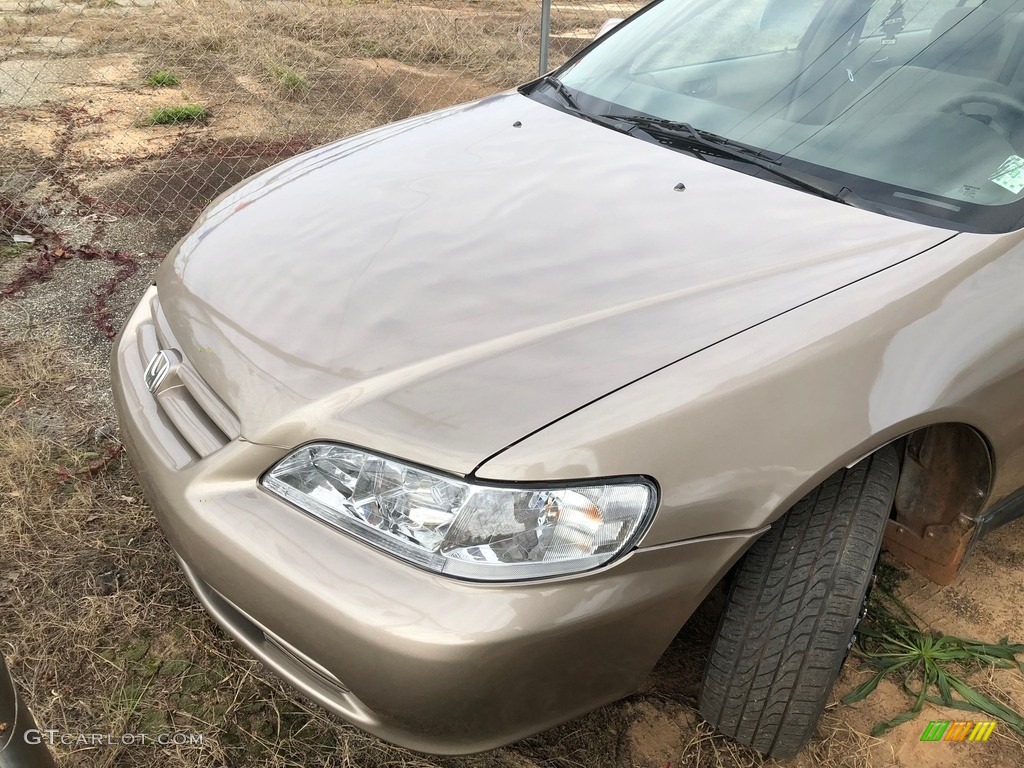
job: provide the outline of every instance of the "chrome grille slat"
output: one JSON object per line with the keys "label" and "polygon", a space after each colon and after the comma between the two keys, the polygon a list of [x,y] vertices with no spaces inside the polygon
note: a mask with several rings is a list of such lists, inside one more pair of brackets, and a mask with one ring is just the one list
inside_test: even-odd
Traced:
{"label": "chrome grille slat", "polygon": [[146,323],[138,326],[136,333],[140,362],[144,369],[159,351],[160,345],[153,324]]}
{"label": "chrome grille slat", "polygon": [[[150,301],[151,319],[137,327],[136,338],[141,369],[145,370],[150,361],[162,350],[172,350],[181,360],[164,386],[158,386],[156,395],[149,394],[143,383],[141,395],[152,397],[161,416],[169,428],[168,432],[178,444],[174,451],[194,457],[189,463],[207,457],[240,436],[240,421],[201,377],[183,353],[162,310],[157,296]],[[181,469],[180,460],[174,463]]]}
{"label": "chrome grille slat", "polygon": [[153,446],[167,466],[180,470],[194,463],[199,457],[193,448],[182,438],[176,427],[144,384],[144,372],[145,366],[141,360],[132,359],[137,356],[131,353],[124,355],[125,377],[129,383],[127,396],[132,406],[145,415],[146,420],[150,425],[155,439]]}
{"label": "chrome grille slat", "polygon": [[184,387],[179,386],[161,391],[157,396],[157,400],[164,412],[177,429],[183,439],[202,457],[208,456],[226,445],[228,441],[226,437],[200,408]]}
{"label": "chrome grille slat", "polygon": [[237,418],[219,399],[209,386],[192,370],[191,366],[183,366],[179,371],[179,378],[198,406],[227,438],[234,439],[240,435],[240,424]]}
{"label": "chrome grille slat", "polygon": [[159,299],[155,296],[151,303],[151,311],[158,340],[162,349],[178,349],[177,341],[172,332],[160,305]]}

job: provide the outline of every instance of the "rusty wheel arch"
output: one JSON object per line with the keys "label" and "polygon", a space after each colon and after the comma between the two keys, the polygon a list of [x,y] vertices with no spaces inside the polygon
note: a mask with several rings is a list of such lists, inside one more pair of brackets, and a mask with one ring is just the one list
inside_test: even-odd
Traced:
{"label": "rusty wheel arch", "polygon": [[901,447],[901,471],[892,513],[886,529],[883,546],[890,554],[933,582],[944,585],[951,583],[959,573],[976,540],[985,527],[982,515],[991,486],[993,474],[992,452],[989,443],[978,430],[964,423],[940,423],[917,430],[897,440]]}

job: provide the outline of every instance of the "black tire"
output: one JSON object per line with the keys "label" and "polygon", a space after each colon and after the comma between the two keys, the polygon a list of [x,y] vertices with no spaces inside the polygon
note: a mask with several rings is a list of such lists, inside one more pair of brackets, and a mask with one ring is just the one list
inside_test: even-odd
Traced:
{"label": "black tire", "polygon": [[897,449],[889,445],[853,467],[835,473],[801,501],[752,546],[738,566],[705,671],[699,703],[700,714],[720,732],[769,756],[784,758],[796,755],[813,735],[848,650],[869,589],[900,472]]}

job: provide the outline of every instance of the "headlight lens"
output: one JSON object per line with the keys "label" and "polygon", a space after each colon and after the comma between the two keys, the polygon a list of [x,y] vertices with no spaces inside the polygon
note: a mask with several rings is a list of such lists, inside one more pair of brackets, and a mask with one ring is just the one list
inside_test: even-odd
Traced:
{"label": "headlight lens", "polygon": [[458,577],[496,581],[534,578],[581,571],[605,564],[632,543],[655,509],[655,489],[651,483],[636,479],[541,489],[467,483],[348,446],[321,443],[301,447],[277,464],[263,477],[262,486],[325,522],[431,570]]}

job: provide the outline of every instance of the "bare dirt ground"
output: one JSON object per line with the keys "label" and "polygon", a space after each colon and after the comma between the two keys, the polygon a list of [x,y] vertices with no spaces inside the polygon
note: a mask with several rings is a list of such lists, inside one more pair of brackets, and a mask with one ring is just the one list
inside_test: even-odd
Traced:
{"label": "bare dirt ground", "polygon": [[[505,768],[780,766],[713,734],[694,711],[700,677],[723,597],[716,591],[686,625],[637,694],[558,728],[490,754],[460,759],[430,758],[391,747],[341,723],[281,684],[221,633],[192,597],[143,499],[117,438],[105,367],[112,337],[167,251],[208,201],[235,182],[307,147],[380,123],[493,92],[530,76],[535,66],[535,8],[526,2],[397,3],[206,0],[87,2],[0,0],[0,645],[40,722],[67,733],[200,733],[203,745],[162,749],[112,746],[57,749],[62,765],[90,768],[130,767],[423,766]],[[884,682],[873,696],[850,708],[837,701],[867,676],[849,660],[816,740],[790,767],[1024,766],[1024,740],[1003,726],[984,744],[921,743],[920,734],[929,720],[971,718],[962,712],[928,706],[920,716],[877,739],[868,735],[873,725],[908,708],[910,701],[896,683]],[[1024,530],[1019,523],[984,540],[957,584],[941,589],[911,574],[899,587],[903,600],[935,630],[989,640],[1023,638]],[[1024,710],[1024,676],[1014,670],[980,670],[970,683],[1016,708]],[[556,32],[575,40],[616,12],[609,6],[585,12],[567,2],[556,14]],[[152,109],[201,104],[209,116],[199,123],[144,125]],[[169,70],[178,83],[161,89],[146,82],[155,70]],[[14,244],[12,233],[36,237],[32,244]]]}

